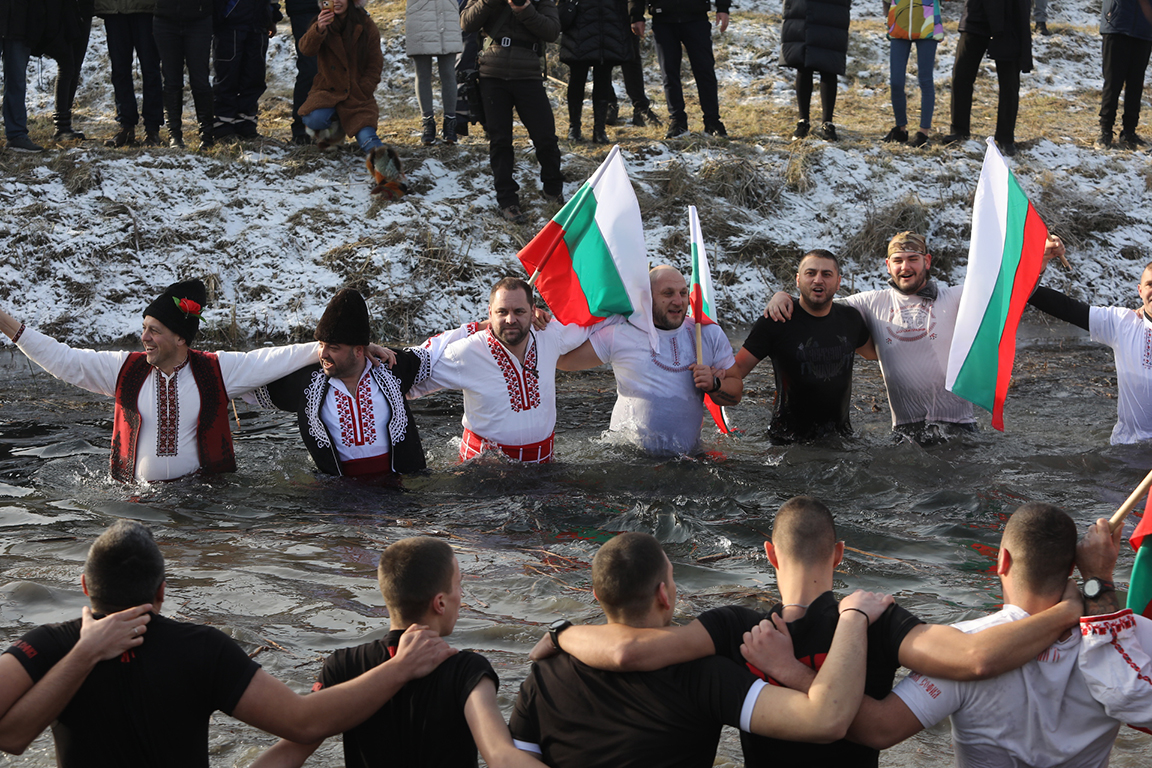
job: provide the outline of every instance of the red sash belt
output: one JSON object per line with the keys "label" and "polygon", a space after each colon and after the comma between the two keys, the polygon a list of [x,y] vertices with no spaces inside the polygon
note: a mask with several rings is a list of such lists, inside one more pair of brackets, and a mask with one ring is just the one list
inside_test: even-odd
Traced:
{"label": "red sash belt", "polygon": [[552,459],[553,451],[554,433],[550,435],[544,440],[537,443],[525,445],[503,445],[482,438],[469,430],[465,429],[460,450],[460,460],[465,461],[475,457],[487,450],[498,450],[515,460],[526,463],[549,463]]}
{"label": "red sash belt", "polygon": [[375,474],[388,473],[392,472],[390,453],[386,453],[378,456],[345,460],[341,462],[341,471],[344,476],[353,477]]}

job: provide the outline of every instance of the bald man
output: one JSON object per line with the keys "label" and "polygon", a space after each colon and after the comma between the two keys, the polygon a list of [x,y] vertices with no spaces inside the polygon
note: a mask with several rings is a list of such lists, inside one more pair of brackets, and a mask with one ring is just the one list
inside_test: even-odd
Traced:
{"label": "bald man", "polygon": [[660,349],[653,354],[646,331],[626,321],[602,324],[583,345],[561,357],[556,366],[563,371],[583,370],[610,362],[617,380],[618,398],[613,410],[610,429],[653,455],[684,455],[697,451],[704,417],[703,395],[707,392],[719,405],[735,405],[742,397],[742,380],[723,375],[734,362],[732,347],[720,326],[711,323],[701,328],[702,363],[697,363],[695,321],[687,315],[689,290],[684,276],[673,267],[664,264],[650,270],[654,325],[660,338]]}

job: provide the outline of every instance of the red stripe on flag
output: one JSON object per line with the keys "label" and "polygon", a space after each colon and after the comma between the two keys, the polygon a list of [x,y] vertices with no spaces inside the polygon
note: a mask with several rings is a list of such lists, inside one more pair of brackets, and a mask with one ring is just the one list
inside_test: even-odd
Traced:
{"label": "red stripe on flag", "polygon": [[1152,535],[1152,493],[1150,493],[1146,504],[1144,513],[1129,540],[1131,545],[1134,550],[1139,550],[1143,539],[1147,536]]}
{"label": "red stripe on flag", "polygon": [[1004,431],[1003,410],[1011,377],[1016,349],[1016,336],[1020,320],[1043,263],[1043,256],[1048,230],[1030,202],[1024,224],[1021,258],[1015,274],[1005,326],[998,348],[998,361],[992,425],[997,430]]}
{"label": "red stripe on flag", "polygon": [[711,318],[707,316],[703,309],[703,298],[700,284],[694,284],[691,288],[689,299],[694,321],[702,326],[716,323]]}
{"label": "red stripe on flag", "polygon": [[591,314],[583,288],[573,267],[572,259],[564,238],[565,232],[555,220],[548,223],[519,254],[522,264],[531,275],[543,261],[544,266],[535,283],[540,294],[552,297],[551,312],[558,318],[564,318],[563,322],[587,327],[604,319]]}
{"label": "red stripe on flag", "polygon": [[729,434],[731,430],[723,413],[722,407],[713,401],[710,395],[706,394],[704,400],[706,408],[712,416],[715,423],[719,431],[724,434]]}

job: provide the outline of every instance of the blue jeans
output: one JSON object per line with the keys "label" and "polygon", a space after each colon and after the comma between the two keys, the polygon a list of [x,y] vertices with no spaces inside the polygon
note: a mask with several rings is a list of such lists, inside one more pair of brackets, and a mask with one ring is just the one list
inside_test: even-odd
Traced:
{"label": "blue jeans", "polygon": [[0,38],[0,48],[2,52],[4,84],[2,112],[6,135],[9,140],[27,136],[26,80],[27,68],[30,57],[30,45],[23,40],[12,38]]}
{"label": "blue jeans", "polygon": [[[300,115],[303,124],[314,131],[320,131],[328,128],[335,118],[336,114],[335,108],[318,108],[309,113]],[[370,126],[366,126],[358,131],[355,137],[362,151],[367,152],[374,148],[382,146],[383,142],[378,137],[375,129]]]}
{"label": "blue jeans", "polygon": [[907,113],[907,101],[905,91],[906,69],[912,46],[914,42],[917,49],[918,80],[921,92],[920,127],[925,133],[931,129],[935,101],[934,74],[934,64],[938,40],[932,39],[922,39],[914,41],[899,39],[892,39],[890,49],[890,78],[891,98],[896,126],[904,126],[908,124]]}

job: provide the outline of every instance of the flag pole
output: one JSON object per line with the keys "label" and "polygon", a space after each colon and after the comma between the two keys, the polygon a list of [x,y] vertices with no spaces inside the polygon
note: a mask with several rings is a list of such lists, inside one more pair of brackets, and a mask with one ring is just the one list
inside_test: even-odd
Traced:
{"label": "flag pole", "polygon": [[1140,484],[1120,507],[1112,516],[1110,520],[1110,530],[1114,532],[1119,527],[1120,527],[1127,516],[1136,505],[1148,492],[1152,484],[1152,471],[1150,471]]}
{"label": "flag pole", "polygon": [[530,287],[534,287],[537,280],[542,270],[546,265],[562,240],[565,233],[563,228],[557,226],[555,235],[546,252],[544,257],[537,266],[527,282]]}

